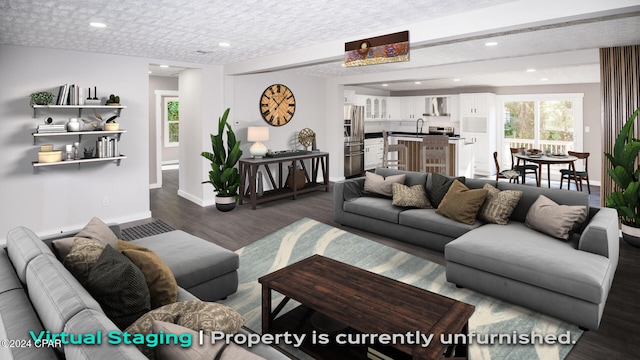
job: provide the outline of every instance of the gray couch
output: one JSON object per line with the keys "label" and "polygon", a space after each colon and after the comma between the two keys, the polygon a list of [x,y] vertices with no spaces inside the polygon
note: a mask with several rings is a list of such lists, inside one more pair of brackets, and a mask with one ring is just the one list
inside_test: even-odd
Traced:
{"label": "gray couch", "polygon": [[[32,231],[21,226],[8,232],[6,248],[0,248],[0,339],[11,339],[16,347],[0,346],[0,359],[147,359],[132,345],[107,345],[106,340],[100,345],[68,345],[61,347],[36,347],[32,340],[31,346],[17,346],[28,344],[30,330],[38,334],[44,329],[53,333],[95,333],[100,330],[104,339],[109,331],[119,331],[116,325],[106,316],[98,303],[81,285],[56,257],[51,248],[51,238],[41,239]],[[174,231],[133,241],[156,252],[167,264],[174,274],[179,286],[178,301],[203,299],[213,301],[234,293],[237,288],[238,255],[209,242],[180,231]],[[248,350],[268,359],[287,359],[282,353],[267,345],[257,345]],[[112,230],[120,237],[119,226],[111,226]],[[72,236],[71,232],[54,238]]]}
{"label": "gray couch", "polygon": [[[487,224],[477,221],[471,225],[463,224],[436,214],[434,209],[407,209],[393,206],[389,198],[368,195],[363,192],[364,177],[337,182],[334,188],[334,220],[339,223],[439,251],[445,254],[447,280],[459,286],[468,288],[560,318],[588,329],[598,328],[617,265],[619,252],[618,224],[616,211],[608,208],[590,207],[588,194],[573,191],[539,188],[489,180],[466,179],[465,184],[470,188],[481,188],[487,182],[501,190],[522,190],[523,194],[507,225]],[[587,219],[568,242],[556,239],[527,227],[524,223],[528,210],[541,194],[562,205],[583,205],[589,208]],[[428,193],[432,187],[430,174],[378,168],[375,173],[386,176],[402,173],[406,174],[405,185],[424,184]]]}

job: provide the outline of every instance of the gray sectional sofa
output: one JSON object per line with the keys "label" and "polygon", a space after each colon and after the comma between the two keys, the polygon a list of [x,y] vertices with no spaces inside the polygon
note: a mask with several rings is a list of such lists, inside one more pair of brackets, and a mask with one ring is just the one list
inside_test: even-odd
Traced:
{"label": "gray sectional sofa", "polygon": [[[611,208],[589,207],[588,195],[581,192],[533,187],[489,180],[465,179],[465,185],[472,189],[478,189],[489,183],[501,190],[521,190],[523,195],[510,217],[508,225],[486,224],[478,220],[470,226],[436,214],[435,209],[413,209],[393,206],[390,198],[369,195],[364,192],[364,177],[337,182],[334,188],[334,219],[338,223],[443,252],[446,260],[446,273],[448,281],[567,321],[588,329],[597,329],[599,325],[618,262],[619,246],[617,213]],[[568,241],[557,239],[528,227],[524,224],[528,211],[540,194],[561,205],[582,205],[588,208],[587,218]],[[428,194],[432,188],[431,174],[379,168],[374,172],[385,177],[398,174],[406,174],[405,185],[424,184]]]}
{"label": "gray sectional sofa", "polygon": [[[114,345],[104,342],[99,345],[66,345],[62,347],[35,347],[33,340],[28,347],[31,331],[38,335],[43,329],[52,333],[94,334],[100,330],[104,338],[109,331],[119,331],[118,327],[107,317],[99,304],[56,257],[51,247],[51,241],[56,238],[72,236],[73,232],[58,235],[54,238],[41,239],[32,231],[22,226],[8,232],[6,248],[0,248],[0,340],[13,340],[0,346],[0,359],[6,360],[17,359],[147,359],[134,345]],[[204,240],[180,231],[174,231],[133,241],[154,251],[171,269],[179,286],[178,301],[199,300],[214,301],[236,292],[237,287],[237,272],[239,259],[237,254]],[[258,345],[248,350],[267,359],[288,359],[283,354],[270,346]],[[110,226],[116,235],[120,239],[119,226]]]}

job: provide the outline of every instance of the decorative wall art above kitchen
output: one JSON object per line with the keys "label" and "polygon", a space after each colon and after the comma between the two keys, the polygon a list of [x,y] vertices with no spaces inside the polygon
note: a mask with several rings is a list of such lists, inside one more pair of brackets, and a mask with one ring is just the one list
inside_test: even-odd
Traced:
{"label": "decorative wall art above kitchen", "polygon": [[345,44],[345,67],[359,66],[387,63],[409,61],[409,31],[404,31],[397,33],[349,42]]}

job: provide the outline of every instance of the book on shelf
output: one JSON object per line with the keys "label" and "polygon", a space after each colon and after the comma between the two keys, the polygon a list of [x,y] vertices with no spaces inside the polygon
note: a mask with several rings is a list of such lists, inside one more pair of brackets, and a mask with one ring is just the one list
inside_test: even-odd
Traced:
{"label": "book on shelf", "polygon": [[66,84],[59,87],[58,97],[56,103],[58,105],[70,105],[74,106],[79,105],[85,105],[84,96],[84,91],[78,86],[74,84]]}
{"label": "book on shelf", "polygon": [[38,126],[37,131],[39,133],[51,133],[66,132],[66,125],[45,124],[42,124]]}

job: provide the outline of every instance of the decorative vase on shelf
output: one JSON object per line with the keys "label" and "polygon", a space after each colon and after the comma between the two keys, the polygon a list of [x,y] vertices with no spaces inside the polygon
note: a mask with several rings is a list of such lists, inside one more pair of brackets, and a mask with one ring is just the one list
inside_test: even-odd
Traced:
{"label": "decorative vase on shelf", "polygon": [[80,131],[80,123],[79,123],[77,118],[70,118],[66,125],[66,127],[67,131],[74,132]]}

